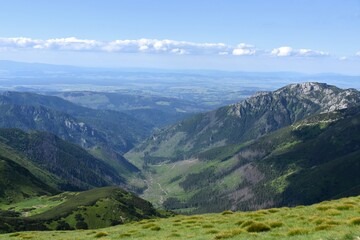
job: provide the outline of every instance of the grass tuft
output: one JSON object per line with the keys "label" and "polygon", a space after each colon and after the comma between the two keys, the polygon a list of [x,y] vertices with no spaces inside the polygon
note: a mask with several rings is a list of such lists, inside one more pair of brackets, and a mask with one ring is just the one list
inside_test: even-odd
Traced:
{"label": "grass tuft", "polygon": [[123,233],[119,235],[120,238],[131,237],[131,234],[129,233]]}
{"label": "grass tuft", "polygon": [[203,228],[214,228],[214,225],[208,224],[206,224],[201,227]]}
{"label": "grass tuft", "polygon": [[158,226],[157,225],[153,223],[149,223],[147,224],[142,226],[143,229],[147,229],[150,228]]}
{"label": "grass tuft", "polygon": [[283,226],[283,223],[280,221],[270,221],[266,223],[272,228],[277,228]]}
{"label": "grass tuft", "polygon": [[234,213],[230,210],[225,210],[227,211],[224,211],[220,214],[225,215],[229,215]]}
{"label": "grass tuft", "polygon": [[248,220],[244,222],[241,224],[241,227],[246,227],[254,223],[254,221],[250,220]]}
{"label": "grass tuft", "polygon": [[244,232],[242,229],[232,229],[234,230],[227,231],[220,233],[215,236],[215,239],[222,239],[231,238],[236,236]]}
{"label": "grass tuft", "polygon": [[108,233],[106,232],[99,232],[97,233],[96,233],[94,237],[97,238],[108,236]]}
{"label": "grass tuft", "polygon": [[334,225],[326,224],[322,224],[320,225],[315,227],[315,231],[328,230],[334,227]]}
{"label": "grass tuft", "polygon": [[150,229],[153,231],[160,231],[161,229],[161,227],[157,226],[155,226]]}
{"label": "grass tuft", "polygon": [[263,223],[259,222],[255,222],[251,224],[247,229],[248,232],[264,232],[269,231],[271,230],[270,226],[267,225]]}
{"label": "grass tuft", "polygon": [[177,233],[173,233],[169,235],[168,238],[179,237],[181,237],[181,235]]}
{"label": "grass tuft", "polygon": [[244,220],[240,220],[236,222],[235,225],[239,225],[238,226],[242,225],[245,221]]}
{"label": "grass tuft", "polygon": [[274,208],[266,210],[270,213],[275,213],[280,211],[280,210],[276,208]]}
{"label": "grass tuft", "polygon": [[355,206],[351,204],[339,204],[341,205],[337,205],[336,208],[336,209],[341,211],[344,210],[348,210],[353,208]]}
{"label": "grass tuft", "polygon": [[290,236],[300,235],[304,235],[309,233],[309,230],[308,230],[304,228],[294,228],[290,230],[287,235]]}
{"label": "grass tuft", "polygon": [[325,211],[334,208],[330,205],[325,205],[321,204],[317,206],[316,205],[316,209],[321,211]]}
{"label": "grass tuft", "polygon": [[360,217],[355,217],[351,219],[349,220],[351,221],[349,221],[351,225],[360,225]]}
{"label": "grass tuft", "polygon": [[210,230],[209,230],[204,233],[208,234],[215,234],[219,233],[219,231],[214,229]]}
{"label": "grass tuft", "polygon": [[325,214],[333,216],[339,215],[342,213],[338,210],[334,209],[330,209],[326,211],[325,210]]}
{"label": "grass tuft", "polygon": [[13,233],[8,236],[10,237],[16,237],[20,235],[20,233]]}

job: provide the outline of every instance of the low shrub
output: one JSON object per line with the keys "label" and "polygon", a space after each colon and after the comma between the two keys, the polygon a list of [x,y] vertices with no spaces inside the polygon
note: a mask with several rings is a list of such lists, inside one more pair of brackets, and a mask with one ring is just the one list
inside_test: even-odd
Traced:
{"label": "low shrub", "polygon": [[270,226],[267,225],[263,223],[259,222],[255,222],[251,224],[247,229],[248,232],[262,232],[269,231],[271,230]]}
{"label": "low shrub", "polygon": [[20,233],[13,233],[8,236],[12,237],[16,237],[20,235]]}
{"label": "low shrub", "polygon": [[202,228],[214,228],[214,225],[208,224],[204,225],[203,224]]}
{"label": "low shrub", "polygon": [[123,233],[119,235],[119,238],[131,237],[131,234],[129,233]]}
{"label": "low shrub", "polygon": [[353,205],[349,204],[342,204],[337,206],[336,205],[336,209],[341,211],[342,210],[348,210],[354,207]]}
{"label": "low shrub", "polygon": [[169,235],[168,234],[168,238],[179,237],[181,237],[181,235],[177,233],[173,233]]}
{"label": "low shrub", "polygon": [[184,223],[189,224],[193,224],[198,222],[195,220],[186,220],[188,221],[184,221]]}
{"label": "low shrub", "polygon": [[149,223],[147,224],[142,226],[143,229],[146,229],[157,226],[157,225],[153,223]]}
{"label": "low shrub", "polygon": [[153,231],[160,231],[161,229],[161,227],[157,226],[155,226],[150,229]]}
{"label": "low shrub", "polygon": [[230,210],[225,210],[227,211],[224,211],[220,214],[225,215],[229,215],[234,213]]}
{"label": "low shrub", "polygon": [[270,213],[275,213],[280,211],[280,210],[276,208],[274,208],[266,210]]}
{"label": "low shrub", "polygon": [[351,225],[360,225],[360,217],[356,217],[349,220],[349,221]]}
{"label": "low shrub", "polygon": [[95,234],[95,238],[98,238],[108,236],[108,233],[106,232],[99,232]]}

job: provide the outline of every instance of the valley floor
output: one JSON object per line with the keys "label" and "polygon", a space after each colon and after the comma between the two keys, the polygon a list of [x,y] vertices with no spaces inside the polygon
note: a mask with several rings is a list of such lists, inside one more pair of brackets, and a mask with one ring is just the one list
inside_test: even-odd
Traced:
{"label": "valley floor", "polygon": [[360,196],[331,201],[322,202],[322,203],[309,206],[300,206],[293,208],[278,208],[268,209],[251,212],[235,212],[227,211],[217,214],[210,214],[187,216],[177,216],[169,218],[143,220],[139,222],[134,222],[123,225],[108,228],[93,230],[61,231],[35,232],[23,232],[0,235],[0,239],[34,239],[38,240],[59,239],[63,240],[68,239],[150,239],[158,240],[163,239],[268,239],[329,239],[360,240]]}

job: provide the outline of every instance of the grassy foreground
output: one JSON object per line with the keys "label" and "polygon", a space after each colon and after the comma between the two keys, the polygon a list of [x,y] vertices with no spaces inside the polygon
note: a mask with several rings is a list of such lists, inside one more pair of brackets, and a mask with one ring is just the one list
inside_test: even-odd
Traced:
{"label": "grassy foreground", "polygon": [[149,219],[108,228],[93,230],[61,231],[33,232],[23,232],[0,235],[0,239],[42,239],[46,240],[51,239],[105,239],[189,239],[330,239],[338,239],[351,240],[360,239],[360,196],[331,201],[322,202],[322,203],[309,206],[300,206],[293,208],[277,208],[262,210],[251,212],[235,212],[227,211],[217,214],[210,214],[187,216],[178,216],[162,219]]}

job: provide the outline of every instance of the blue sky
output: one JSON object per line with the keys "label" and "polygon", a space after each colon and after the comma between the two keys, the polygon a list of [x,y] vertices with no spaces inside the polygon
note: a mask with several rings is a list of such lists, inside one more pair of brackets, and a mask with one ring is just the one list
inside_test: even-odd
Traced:
{"label": "blue sky", "polygon": [[0,59],[88,66],[115,67],[203,69],[213,69],[237,71],[287,71],[310,72],[335,72],[351,74],[360,74],[360,0],[205,0],[96,0],[52,0],[5,0],[0,2]]}

